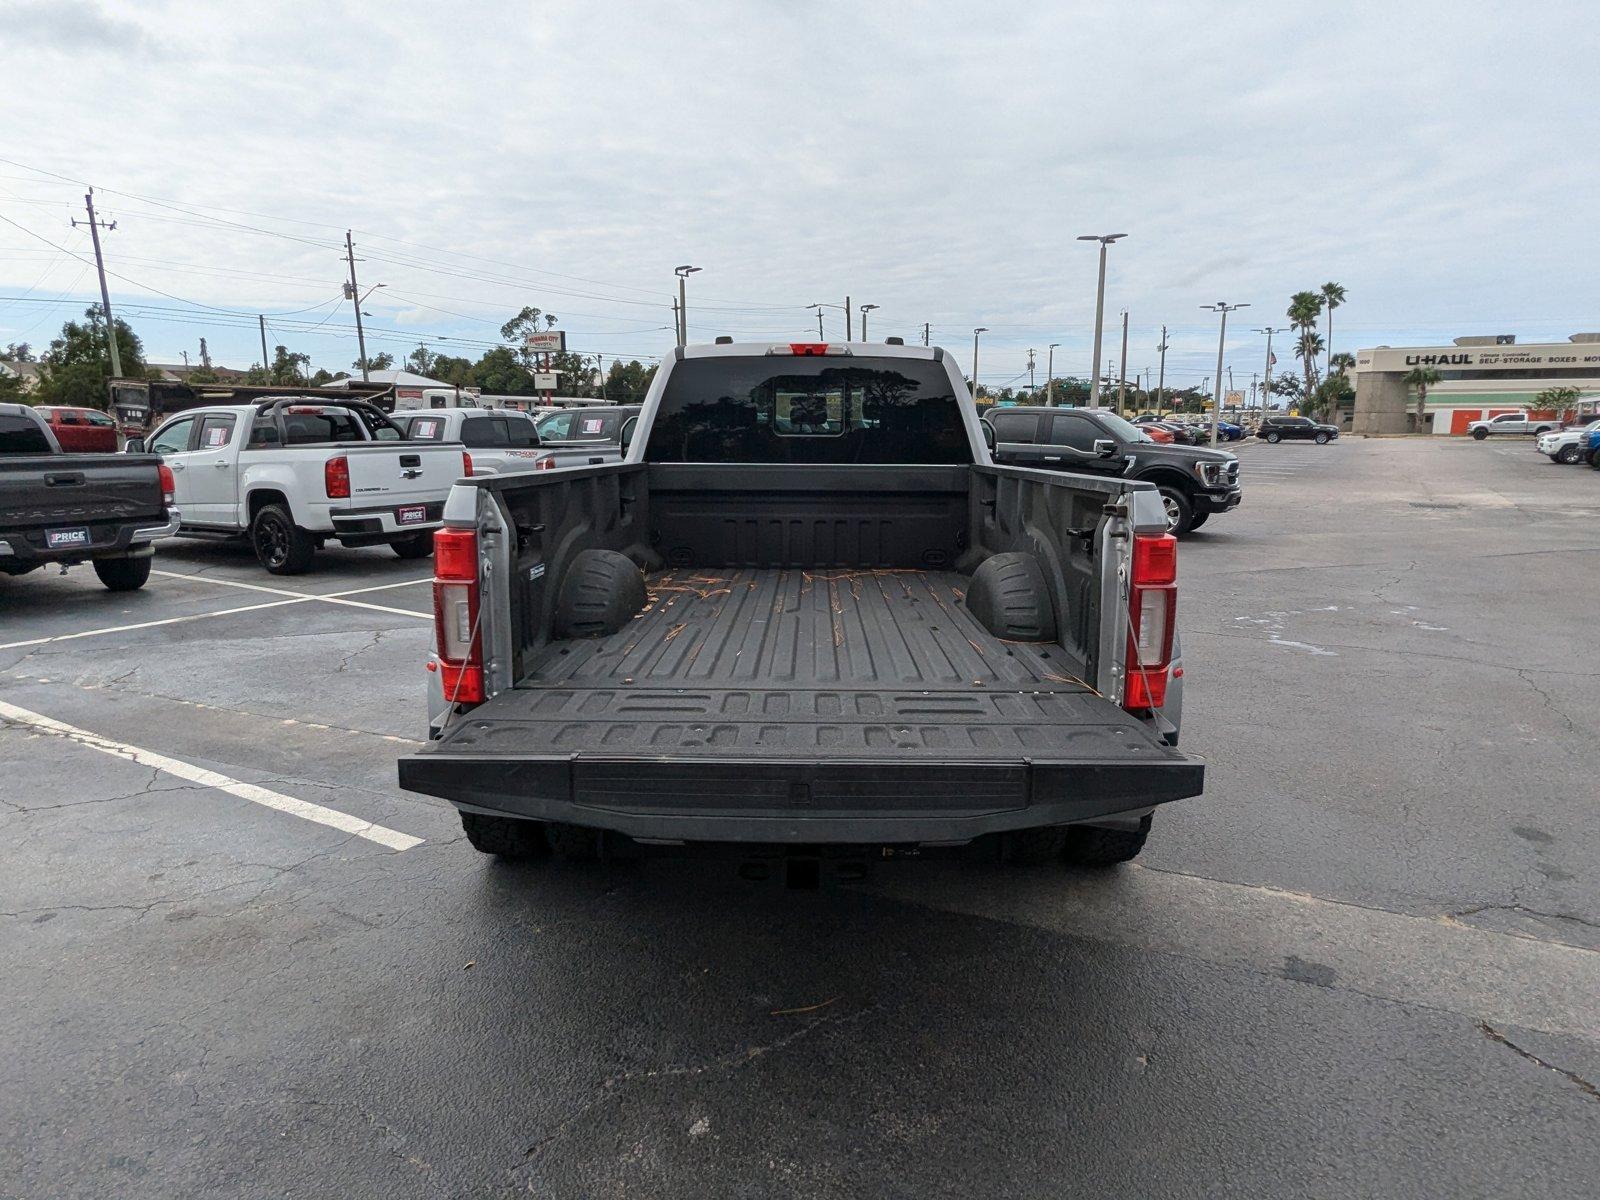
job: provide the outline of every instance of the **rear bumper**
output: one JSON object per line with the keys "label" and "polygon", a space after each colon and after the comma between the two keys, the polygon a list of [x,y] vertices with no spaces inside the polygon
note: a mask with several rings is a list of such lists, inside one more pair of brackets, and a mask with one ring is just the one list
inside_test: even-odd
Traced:
{"label": "rear bumper", "polygon": [[1165,748],[1157,761],[1101,763],[1022,761],[743,760],[728,758],[636,758],[583,755],[508,757],[453,753],[437,745],[399,760],[400,787],[445,799],[463,809],[609,830],[646,840],[790,844],[962,843],[987,834],[1097,820],[1197,795],[1203,790],[1203,763]]}
{"label": "rear bumper", "polygon": [[[384,543],[422,533],[431,533],[442,526],[444,501],[433,501],[340,511],[330,514],[333,537],[349,547]],[[398,514],[405,509],[423,509],[424,521],[402,525]]]}
{"label": "rear bumper", "polygon": [[150,553],[152,541],[175,535],[180,526],[180,511],[171,507],[164,518],[148,519],[150,523],[94,524],[87,526],[90,538],[88,544],[51,550],[46,544],[43,530],[9,534],[0,539],[0,557],[7,565],[29,567],[49,563],[76,563],[96,559],[137,556]]}

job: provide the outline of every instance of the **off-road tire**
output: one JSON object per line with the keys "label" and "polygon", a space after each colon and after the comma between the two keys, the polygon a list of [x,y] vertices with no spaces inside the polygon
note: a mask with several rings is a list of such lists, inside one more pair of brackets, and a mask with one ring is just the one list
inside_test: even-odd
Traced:
{"label": "off-road tire", "polygon": [[1178,487],[1168,484],[1158,484],[1158,488],[1167,512],[1168,532],[1177,537],[1182,537],[1191,530],[1194,513],[1189,497]]}
{"label": "off-road tire", "polygon": [[390,547],[399,558],[406,560],[424,559],[433,553],[433,536],[431,532],[419,533],[391,543]]}
{"label": "off-road tire", "polygon": [[590,862],[599,858],[600,842],[599,831],[569,824],[551,823],[544,827],[545,839],[554,852],[570,862]]}
{"label": "off-road tire", "polygon": [[1048,826],[1015,831],[1004,836],[1003,845],[1004,860],[1009,863],[1024,866],[1039,866],[1055,862],[1060,859],[1068,840],[1068,828],[1063,826]]}
{"label": "off-road tire", "polygon": [[508,859],[524,860],[545,857],[549,852],[542,823],[523,819],[497,817],[462,811],[460,816],[464,832],[470,844],[478,851]]}
{"label": "off-road tire", "polygon": [[1137,830],[1131,831],[1089,826],[1069,826],[1062,857],[1067,863],[1078,866],[1096,868],[1110,867],[1131,860],[1139,854],[1145,844],[1151,825],[1151,817],[1147,815],[1141,819]]}
{"label": "off-road tire", "polygon": [[316,550],[316,541],[311,534],[295,525],[288,510],[283,505],[267,504],[257,512],[251,524],[250,541],[258,561],[269,573],[277,575],[295,575],[305,573],[311,566]]}
{"label": "off-road tire", "polygon": [[92,564],[94,571],[106,589],[113,592],[125,592],[137,590],[147,582],[152,568],[152,555],[139,558],[128,558],[95,560]]}

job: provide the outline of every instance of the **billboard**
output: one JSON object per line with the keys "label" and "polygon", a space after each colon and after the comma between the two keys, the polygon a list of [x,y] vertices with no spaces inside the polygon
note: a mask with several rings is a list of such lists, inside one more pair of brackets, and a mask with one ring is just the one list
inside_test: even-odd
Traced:
{"label": "billboard", "polygon": [[562,330],[549,330],[541,332],[532,332],[525,335],[524,342],[527,350],[538,353],[551,352],[562,352],[566,351],[565,334]]}

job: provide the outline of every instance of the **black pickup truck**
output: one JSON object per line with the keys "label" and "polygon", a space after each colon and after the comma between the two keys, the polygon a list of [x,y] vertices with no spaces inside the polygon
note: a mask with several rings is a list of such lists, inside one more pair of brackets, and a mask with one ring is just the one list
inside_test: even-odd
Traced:
{"label": "black pickup truck", "polygon": [[1204,447],[1157,443],[1145,436],[1138,426],[1106,410],[1016,406],[992,410],[985,419],[994,427],[995,460],[1019,465],[1148,481],[1160,492],[1169,531],[1179,538],[1203,525],[1210,515],[1229,511],[1242,501],[1238,458],[1233,453]]}
{"label": "black pickup truck", "polygon": [[1175,632],[1176,552],[1155,486],[1138,481],[996,465],[953,360],[938,349],[887,344],[783,344],[689,346],[663,364],[617,464],[460,480],[453,488],[435,544],[436,651],[432,658],[431,744],[399,762],[401,787],[453,801],[473,846],[499,855],[592,854],[614,845],[711,843],[748,860],[781,860],[801,881],[825,859],[912,855],[977,842],[1015,859],[1104,865],[1132,858],[1143,845],[1155,806],[1201,792],[1204,766],[1177,750],[1183,674]]}
{"label": "black pickup truck", "polygon": [[174,476],[157,455],[103,454],[63,454],[46,422],[25,405],[0,404],[0,574],[19,576],[45,566],[91,562],[100,581],[111,591],[132,591],[144,585],[150,573],[154,540],[176,533],[180,514],[173,507]]}

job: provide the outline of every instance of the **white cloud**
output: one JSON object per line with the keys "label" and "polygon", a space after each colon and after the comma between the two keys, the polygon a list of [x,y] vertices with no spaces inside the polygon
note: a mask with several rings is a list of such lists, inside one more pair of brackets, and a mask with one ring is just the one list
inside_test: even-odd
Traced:
{"label": "white cloud", "polygon": [[[1060,341],[1057,370],[1087,371],[1095,252],[1073,236],[1114,226],[1131,236],[1112,250],[1107,346],[1115,344],[1119,310],[1131,309],[1131,363],[1154,366],[1160,325],[1173,329],[1168,377],[1191,383],[1213,370],[1215,320],[1197,306],[1218,299],[1252,302],[1229,337],[1236,378],[1260,367],[1254,324],[1279,323],[1290,292],[1335,278],[1350,290],[1335,331],[1341,347],[1490,330],[1545,337],[1599,326],[1587,255],[1600,202],[1585,175],[1589,68],[1584,38],[1546,35],[1585,26],[1587,6],[1553,2],[1537,16],[1490,4],[1287,5],[792,5],[772,3],[337,4],[279,1],[250,8],[172,3],[113,9],[85,4],[0,4],[11,47],[5,157],[109,188],[100,204],[120,222],[106,253],[121,275],[181,297],[247,313],[306,309],[338,295],[344,227],[356,229],[362,284],[388,283],[370,302],[374,325],[404,328],[385,348],[401,354],[423,334],[493,339],[499,322],[525,302],[559,313],[576,349],[658,353],[667,343],[673,265],[692,260],[691,330],[777,336],[815,330],[809,302],[876,302],[872,333],[919,336],[922,322],[965,359],[974,324],[986,324],[985,378],[1021,372],[1027,347]],[[0,212],[63,245],[82,189],[0,164]],[[0,295],[88,295],[76,261],[54,266],[24,234],[0,225]],[[204,333],[220,355],[249,361],[254,329],[154,318],[137,322],[157,357],[170,358]],[[312,311],[304,345],[319,361],[354,357],[349,307]],[[296,242],[212,224],[117,193],[135,193],[304,239]],[[0,343],[40,320],[40,306],[0,300]],[[140,287],[114,279],[114,303],[135,299]]]}

